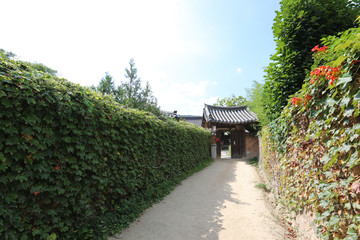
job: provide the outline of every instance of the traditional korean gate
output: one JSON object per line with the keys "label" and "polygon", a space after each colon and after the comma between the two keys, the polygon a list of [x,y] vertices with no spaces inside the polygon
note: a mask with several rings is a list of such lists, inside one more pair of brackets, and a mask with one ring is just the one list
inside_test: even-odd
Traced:
{"label": "traditional korean gate", "polygon": [[245,131],[243,130],[233,130],[235,131],[231,131],[231,158],[241,158],[246,156],[245,134]]}
{"label": "traditional korean gate", "polygon": [[256,126],[258,122],[256,115],[252,112],[245,106],[226,107],[209,105],[205,104],[203,112],[202,126],[206,128],[211,130],[214,135],[216,131],[216,139],[219,141],[216,141],[216,157],[221,159],[221,145],[224,141],[224,139],[221,139],[222,132],[231,132],[231,152],[232,158],[242,158],[246,157],[246,140],[245,131],[254,132],[256,131]]}

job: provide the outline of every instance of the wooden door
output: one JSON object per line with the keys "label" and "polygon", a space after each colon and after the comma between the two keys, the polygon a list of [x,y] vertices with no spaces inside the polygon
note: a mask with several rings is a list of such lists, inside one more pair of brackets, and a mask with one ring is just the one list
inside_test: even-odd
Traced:
{"label": "wooden door", "polygon": [[231,132],[231,158],[241,158],[246,156],[245,135],[245,131],[243,130],[236,130]]}

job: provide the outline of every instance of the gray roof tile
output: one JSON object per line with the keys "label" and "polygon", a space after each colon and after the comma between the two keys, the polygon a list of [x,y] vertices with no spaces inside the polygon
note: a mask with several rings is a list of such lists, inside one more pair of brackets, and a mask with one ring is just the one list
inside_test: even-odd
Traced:
{"label": "gray roof tile", "polygon": [[255,114],[249,110],[246,106],[231,107],[227,107],[208,105],[206,103],[203,111],[204,117],[207,122],[213,122],[227,124],[245,124],[252,123],[258,121],[256,114]]}

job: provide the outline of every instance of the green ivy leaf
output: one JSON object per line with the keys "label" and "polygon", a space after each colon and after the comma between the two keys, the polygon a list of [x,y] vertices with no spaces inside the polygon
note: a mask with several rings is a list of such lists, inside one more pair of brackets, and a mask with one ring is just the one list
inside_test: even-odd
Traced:
{"label": "green ivy leaf", "polygon": [[0,97],[7,96],[6,93],[2,90],[0,90]]}
{"label": "green ivy leaf", "polygon": [[358,238],[357,229],[356,231],[357,227],[357,226],[353,224],[349,226],[349,230],[348,228],[346,239],[345,237],[344,240],[357,240]]}
{"label": "green ivy leaf", "polygon": [[30,104],[36,104],[36,102],[34,98],[26,98],[27,103]]}
{"label": "green ivy leaf", "polygon": [[16,202],[18,195],[15,193],[7,193],[5,196],[5,202],[9,204],[9,203],[13,203]]}
{"label": "green ivy leaf", "polygon": [[22,175],[17,175],[15,178],[15,180],[22,182],[29,180],[28,179],[26,176]]}
{"label": "green ivy leaf", "polygon": [[359,204],[356,202],[352,202],[352,207],[355,209],[360,209],[360,204]]}
{"label": "green ivy leaf", "polygon": [[330,226],[335,226],[339,223],[340,219],[338,216],[331,216],[329,222]]}
{"label": "green ivy leaf", "polygon": [[348,106],[351,99],[350,97],[344,97],[341,102],[340,105],[342,108],[343,106],[346,107]]}
{"label": "green ivy leaf", "polygon": [[358,164],[360,160],[358,157],[358,150],[355,150],[351,155],[347,164],[351,167],[352,167]]}
{"label": "green ivy leaf", "polygon": [[46,239],[49,240],[56,240],[57,238],[56,234],[54,233],[50,234],[49,237],[48,235]]}
{"label": "green ivy leaf", "polygon": [[12,101],[10,99],[6,98],[0,98],[0,103],[7,108],[11,108],[13,105]]}
{"label": "green ivy leaf", "polygon": [[350,202],[348,202],[344,204],[344,208],[348,210],[352,209],[351,208],[351,206]]}
{"label": "green ivy leaf", "polygon": [[346,59],[348,58],[345,56],[341,56],[339,57],[335,60],[336,61],[331,62],[331,64],[333,67],[338,66]]}
{"label": "green ivy leaf", "polygon": [[360,89],[354,96],[354,101],[359,102],[360,100]]}

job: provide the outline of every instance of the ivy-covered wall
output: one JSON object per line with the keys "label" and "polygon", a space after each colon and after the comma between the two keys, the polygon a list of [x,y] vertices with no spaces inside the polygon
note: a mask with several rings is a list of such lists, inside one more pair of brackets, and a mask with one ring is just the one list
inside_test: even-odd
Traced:
{"label": "ivy-covered wall", "polygon": [[194,168],[209,161],[210,157],[209,133],[191,124],[160,119],[148,113],[132,109],[126,109],[111,99],[86,88],[34,70],[17,61],[10,60],[0,52],[0,239],[88,239],[102,239],[127,225],[154,201],[158,200],[166,194]]}
{"label": "ivy-covered wall", "polygon": [[266,127],[262,132],[262,158],[261,165],[281,200],[291,209],[296,211],[305,209],[313,212],[315,216],[315,225],[320,239],[360,239],[360,119],[359,115],[360,109],[360,27],[345,32],[339,37],[333,36],[323,39],[323,46],[317,46],[312,49],[315,63],[301,90],[295,94],[282,113],[280,117]]}

